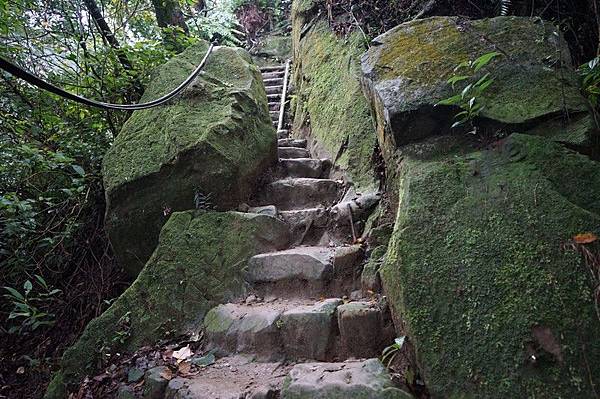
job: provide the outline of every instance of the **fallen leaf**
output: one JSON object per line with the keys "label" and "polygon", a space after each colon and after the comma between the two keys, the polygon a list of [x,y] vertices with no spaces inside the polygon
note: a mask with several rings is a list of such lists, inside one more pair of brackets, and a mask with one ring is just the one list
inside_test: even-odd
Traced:
{"label": "fallen leaf", "polygon": [[189,346],[190,345],[188,345],[178,350],[173,352],[172,357],[176,359],[177,359],[177,363],[179,363],[186,360],[190,358],[193,354]]}
{"label": "fallen leaf", "polygon": [[16,374],[24,374],[25,372],[25,368],[23,366],[19,367],[16,371]]}
{"label": "fallen leaf", "polygon": [[578,244],[589,244],[594,242],[598,240],[598,238],[595,234],[591,233],[581,233],[583,234],[579,234],[574,237],[574,241]]}
{"label": "fallen leaf", "polygon": [[186,361],[182,362],[181,362],[178,367],[178,373],[185,376],[189,374],[191,367],[191,363]]}
{"label": "fallen leaf", "polygon": [[171,370],[167,368],[165,370],[160,373],[160,375],[163,379],[168,380],[170,381],[173,377],[173,374]]}

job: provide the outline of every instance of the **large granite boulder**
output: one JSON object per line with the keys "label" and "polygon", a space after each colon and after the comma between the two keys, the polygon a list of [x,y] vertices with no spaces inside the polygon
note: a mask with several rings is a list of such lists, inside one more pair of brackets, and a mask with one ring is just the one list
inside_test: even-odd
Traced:
{"label": "large granite boulder", "polygon": [[[107,200],[106,225],[112,245],[118,260],[133,278],[137,275],[154,250],[160,230],[172,211],[195,209],[195,199],[210,197],[210,202],[220,210],[233,209],[251,193],[257,178],[276,158],[276,134],[269,117],[266,95],[259,71],[244,50],[226,47],[217,47],[209,59],[204,71],[180,96],[163,106],[133,113],[104,158],[103,175]],[[201,60],[207,48],[206,42],[191,47],[159,68],[141,101],[157,98],[182,82]]]}
{"label": "large granite boulder", "polygon": [[[375,39],[372,46],[362,59],[363,87],[376,113],[378,136],[386,156],[400,146],[436,134],[448,133],[459,108],[443,106],[435,107],[437,103],[461,91],[467,83],[472,83],[489,71],[495,81],[478,100],[484,107],[479,116],[503,125],[525,128],[539,121],[566,111],[575,112],[586,110],[584,100],[579,91],[576,77],[572,70],[568,47],[553,25],[544,21],[517,17],[502,17],[470,21],[454,17],[434,17],[402,24]],[[495,51],[502,54],[474,75],[473,81],[465,81],[454,90],[448,81],[457,65]]]}
{"label": "large granite boulder", "polygon": [[86,375],[90,375],[106,356],[118,351],[133,350],[147,344],[152,344],[166,333],[179,334],[198,328],[207,312],[217,304],[227,302],[244,295],[243,270],[248,259],[256,254],[286,248],[289,240],[289,229],[286,224],[273,217],[248,213],[187,211],[173,214],[161,231],[159,243],[154,253],[136,280],[105,313],[89,323],[79,341],[65,352],[61,363],[62,369],[56,376],[47,393],[46,398],[64,398],[66,385],[80,381]]}
{"label": "large granite boulder", "polygon": [[342,173],[356,185],[359,190],[367,191],[378,186],[373,157],[377,141],[374,125],[368,101],[362,93],[360,81],[360,58],[366,49],[366,44],[363,37],[359,32],[355,32],[346,37],[339,37],[331,31],[328,23],[326,4],[321,0],[294,0],[292,6],[292,42],[294,58],[294,67],[293,81],[294,95],[291,107],[294,113],[293,130],[295,134],[309,139],[309,147],[318,157],[331,159],[334,163],[334,176],[338,176]]}
{"label": "large granite boulder", "polygon": [[574,238],[578,234],[598,231],[600,224],[600,164],[542,137],[514,134],[493,148],[483,151],[474,150],[451,137],[430,138],[427,142],[404,146],[399,183],[399,206],[395,228],[381,272],[383,284],[394,310],[397,327],[402,325],[415,347],[421,374],[432,396],[453,398],[594,397],[600,384],[600,322],[595,307],[594,281],[589,272],[599,266],[582,256],[584,248],[594,255],[599,249],[598,241],[588,244],[576,244]]}

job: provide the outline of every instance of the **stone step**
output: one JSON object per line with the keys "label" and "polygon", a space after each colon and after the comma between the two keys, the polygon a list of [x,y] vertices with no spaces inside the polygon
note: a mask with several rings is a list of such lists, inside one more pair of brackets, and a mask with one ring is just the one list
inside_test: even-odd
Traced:
{"label": "stone step", "polygon": [[303,148],[295,147],[278,147],[278,154],[280,159],[289,159],[306,158],[310,158],[310,153],[307,149]]}
{"label": "stone step", "polygon": [[265,88],[266,90],[267,95],[269,95],[276,94],[281,95],[283,88],[284,87],[280,85],[278,86],[270,86]]}
{"label": "stone step", "polygon": [[280,299],[270,302],[256,302],[252,304],[235,304],[231,303],[215,307],[206,315],[204,326],[207,350],[213,350],[219,355],[229,355],[239,353],[251,354],[263,361],[308,359],[315,360],[324,360],[333,357],[339,338],[337,333],[338,329],[335,316],[337,307],[343,304],[342,299],[327,299],[316,303],[309,300],[289,300]]}
{"label": "stone step", "polygon": [[279,112],[279,111],[281,104],[279,102],[275,102],[273,103],[268,103],[269,109],[271,111],[275,111]]}
{"label": "stone step", "polygon": [[270,79],[263,79],[263,84],[264,82],[265,87],[276,86],[283,86],[284,80],[283,78],[272,78]]}
{"label": "stone step", "polygon": [[278,65],[274,66],[269,66],[261,67],[260,69],[261,73],[266,72],[272,72],[281,71],[285,71],[285,65]]}
{"label": "stone step", "polygon": [[236,399],[240,398],[251,399],[262,399],[275,398],[282,389],[285,378],[292,366],[276,362],[256,362],[252,356],[242,355],[219,358],[214,364],[200,369],[197,374],[187,377],[177,377],[169,381],[166,388],[165,399]]}
{"label": "stone step", "polygon": [[270,111],[270,115],[273,120],[277,120],[279,117],[280,112],[278,111]]}
{"label": "stone step", "polygon": [[254,361],[252,357],[238,355],[219,359],[211,366],[200,369],[198,373],[189,377],[177,377],[170,380],[166,388],[165,399],[272,399],[307,399],[354,398],[383,399],[414,399],[411,395],[394,386],[390,375],[378,359],[356,360],[349,360],[345,362],[330,363],[318,362],[294,364],[289,365],[276,362],[263,363]]}
{"label": "stone step", "polygon": [[279,91],[278,93],[268,94],[267,97],[269,102],[275,101],[279,101],[280,103],[281,94]]}
{"label": "stone step", "polygon": [[284,69],[279,71],[269,72],[265,72],[261,73],[263,80],[268,79],[279,78],[283,78],[285,73]]}
{"label": "stone step", "polygon": [[293,178],[278,180],[269,184],[260,192],[258,199],[260,205],[274,205],[281,210],[289,210],[318,207],[319,205],[330,206],[336,203],[343,187],[342,182],[328,179]]}
{"label": "stone step", "polygon": [[331,162],[328,160],[323,160],[308,158],[284,159],[279,160],[277,172],[278,175],[283,177],[300,178],[322,178],[327,175],[331,166]]}
{"label": "stone step", "polygon": [[286,138],[284,139],[279,139],[278,142],[278,146],[281,147],[291,147],[306,148],[307,144],[307,140],[305,139],[300,139]]}
{"label": "stone step", "polygon": [[314,398],[312,399],[347,398],[390,399],[413,399],[412,395],[395,387],[390,375],[382,363],[377,359],[370,359],[366,360],[354,360],[341,363],[308,363],[298,364],[293,367],[279,397],[285,399]]}
{"label": "stone step", "polygon": [[361,263],[363,254],[360,246],[350,246],[348,247],[299,247],[288,250],[262,254],[252,257],[248,262],[245,278],[250,284],[253,290],[260,295],[271,295],[289,298],[305,297],[308,295],[317,296],[326,294],[335,295],[349,294],[353,287],[357,285],[360,272],[359,268]]}
{"label": "stone step", "polygon": [[278,139],[284,139],[289,137],[289,131],[286,129],[282,129],[277,132]]}
{"label": "stone step", "polygon": [[322,207],[288,211],[279,211],[277,216],[290,226],[291,242],[291,246],[308,245],[318,245],[321,241],[328,229],[330,219],[328,210]]}

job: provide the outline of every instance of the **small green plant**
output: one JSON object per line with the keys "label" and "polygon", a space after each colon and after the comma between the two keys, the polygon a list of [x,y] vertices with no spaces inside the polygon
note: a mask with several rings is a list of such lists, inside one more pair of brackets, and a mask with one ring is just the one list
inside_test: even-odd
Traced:
{"label": "small green plant", "polygon": [[462,62],[454,70],[454,75],[447,81],[455,92],[457,84],[463,82],[467,83],[465,87],[454,95],[435,104],[437,105],[457,106],[462,110],[454,116],[455,121],[451,128],[455,128],[469,123],[472,129],[469,133],[476,133],[477,130],[473,123],[474,119],[478,116],[484,108],[480,101],[482,94],[494,83],[494,79],[489,72],[475,81],[476,74],[484,67],[501,54],[497,52],[491,52],[483,55],[474,60]]}
{"label": "small green plant", "polygon": [[402,336],[395,339],[393,344],[387,347],[383,350],[381,360],[388,368],[404,345],[406,337]]}
{"label": "small green plant", "polygon": [[23,286],[23,293],[12,287],[4,287],[7,292],[4,296],[11,301],[14,306],[8,317],[8,321],[17,323],[9,328],[8,333],[24,333],[34,331],[43,326],[50,326],[54,324],[55,315],[47,312],[50,304],[54,301],[61,290],[51,288],[41,276],[35,275],[34,281],[28,279]]}
{"label": "small green plant", "polygon": [[580,66],[579,70],[582,80],[582,87],[584,94],[594,108],[598,108],[600,96],[600,57],[596,57],[587,63]]}

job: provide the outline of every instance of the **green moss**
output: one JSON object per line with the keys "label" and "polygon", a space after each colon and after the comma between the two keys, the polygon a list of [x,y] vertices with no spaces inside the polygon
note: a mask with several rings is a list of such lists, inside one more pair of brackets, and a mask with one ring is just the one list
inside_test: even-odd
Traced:
{"label": "green moss", "polygon": [[[321,20],[310,22],[313,26],[302,35],[301,32],[306,30],[307,16],[298,12],[293,18],[293,29],[295,64],[295,71],[294,130],[301,131],[308,129],[311,135],[335,160],[336,166],[347,172],[349,176],[360,189],[374,188],[376,184],[371,160],[376,143],[375,130],[368,103],[361,90],[360,82],[359,59],[365,49],[363,37],[357,32],[344,39],[339,39],[330,31],[326,21]],[[300,7],[299,2],[294,2],[296,8]]]}
{"label": "green moss", "polygon": [[[406,156],[398,179],[399,205],[395,229],[382,270],[384,286],[397,315],[402,317],[415,348],[422,372],[432,396],[449,397],[505,398],[520,397],[594,397],[592,385],[600,385],[600,324],[594,309],[588,272],[579,255],[571,251],[562,249],[562,244],[578,233],[597,230],[600,225],[600,165],[543,138],[514,134],[498,149],[461,155],[455,153],[433,158]],[[560,346],[560,355],[553,354],[532,334],[535,326],[548,328]],[[537,357],[535,363],[531,363],[531,353]]]}
{"label": "green moss", "polygon": [[[578,86],[576,75],[570,65],[570,57],[566,43],[552,25],[522,17],[502,17],[470,21],[461,20],[457,17],[435,17],[404,23],[377,38],[362,59],[363,81],[364,90],[375,112],[379,142],[386,160],[390,161],[393,153],[400,146],[435,135],[450,134],[453,118],[459,111],[456,107],[435,106],[441,101],[459,93],[468,83],[474,83],[488,72],[494,83],[477,100],[483,107],[479,115],[498,127],[511,125],[526,129],[540,120],[563,113],[565,109],[572,113],[585,111],[586,107]],[[468,80],[460,83],[454,88],[447,80],[456,73],[471,75],[463,70],[455,71],[456,66],[467,61],[473,61],[482,55],[494,51],[501,52],[501,56],[497,57]]]}
{"label": "green moss", "polygon": [[[269,116],[266,96],[258,68],[252,64],[249,55],[241,49],[218,47],[211,55],[203,73],[186,91],[166,105],[152,109],[134,112],[104,158],[103,175],[108,204],[106,224],[112,244],[119,261],[134,278],[154,250],[160,230],[170,211],[193,209],[196,190],[211,195],[212,202],[222,210],[234,207],[251,195],[257,176],[276,160],[276,135]],[[204,55],[207,44],[201,43],[188,49],[162,66],[144,94],[142,101],[156,98],[172,89],[187,77]]]}
{"label": "green moss", "polygon": [[[284,248],[289,237],[288,227],[282,222],[269,216],[236,213],[198,212],[190,211],[173,214],[162,230],[158,247],[137,279],[104,314],[90,322],[79,341],[65,352],[62,361],[62,369],[51,386],[58,386],[63,378],[66,383],[73,384],[98,369],[102,361],[115,352],[134,350],[144,345],[151,344],[161,338],[193,330],[201,324],[206,312],[216,305],[241,296],[244,290],[243,269],[248,258],[258,253]],[[54,390],[47,393],[47,398],[61,398],[65,395],[53,394]]]}

